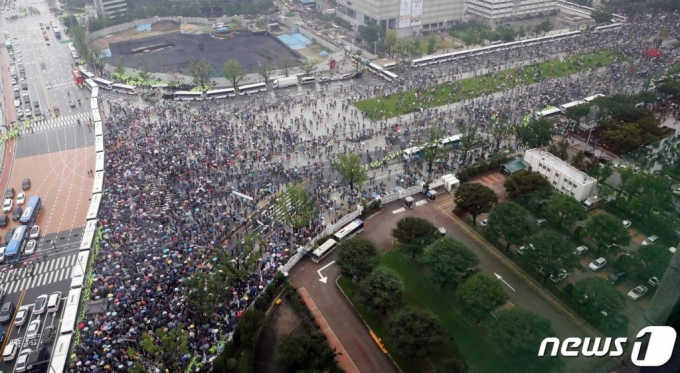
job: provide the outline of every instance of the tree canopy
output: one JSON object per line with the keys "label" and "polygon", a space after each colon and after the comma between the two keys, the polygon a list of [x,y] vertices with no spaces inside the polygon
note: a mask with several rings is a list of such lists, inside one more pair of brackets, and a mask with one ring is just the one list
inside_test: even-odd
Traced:
{"label": "tree canopy", "polygon": [[469,314],[473,315],[478,323],[490,315],[490,313],[503,304],[508,300],[508,296],[500,282],[496,279],[480,273],[478,273],[472,276],[459,287],[456,292],[456,296],[461,305],[464,307]]}
{"label": "tree canopy", "polygon": [[431,277],[433,281],[437,286],[442,287],[452,284],[457,284],[479,264],[479,260],[475,254],[461,243],[452,239],[444,238],[435,242],[423,256],[422,262],[430,268],[432,273]]}
{"label": "tree canopy", "polygon": [[349,277],[352,281],[359,282],[371,273],[377,267],[379,260],[379,254],[376,246],[374,242],[360,237],[354,237],[339,243],[336,250],[338,252],[336,260],[336,264],[340,269],[342,274]]}
{"label": "tree canopy", "polygon": [[640,246],[640,248],[632,254],[634,261],[633,270],[640,281],[645,281],[654,276],[661,279],[667,268],[673,255],[666,246],[658,244],[654,244],[652,245]]}
{"label": "tree canopy", "polygon": [[529,123],[523,126],[519,126],[517,129],[517,135],[522,140],[523,144],[530,148],[534,148],[546,145],[551,141],[555,130],[553,124],[545,119],[541,119],[537,120],[531,121]]}
{"label": "tree canopy", "polygon": [[194,85],[201,88],[201,90],[206,91],[210,86],[210,78],[214,71],[213,67],[210,63],[205,60],[195,60],[190,62],[189,66],[190,70],[190,74],[193,79]]}
{"label": "tree canopy", "polygon": [[407,307],[395,315],[388,323],[388,327],[400,351],[410,358],[422,358],[428,356],[445,342],[447,333],[439,320],[434,314],[429,311]]}
{"label": "tree canopy", "polygon": [[562,226],[566,228],[569,228],[579,221],[586,219],[587,215],[580,202],[570,196],[562,194],[554,194],[547,203],[543,206],[543,211],[545,218],[556,226]]}
{"label": "tree canopy", "polygon": [[545,177],[538,173],[526,170],[523,170],[516,172],[509,176],[504,183],[504,185],[506,192],[510,198],[515,198],[545,188],[551,188],[550,184]]}
{"label": "tree canopy", "polygon": [[621,312],[625,306],[625,295],[616,288],[610,284],[604,279],[597,276],[590,276],[576,282],[573,293],[574,300],[577,302],[579,308],[584,311],[580,313],[583,317],[597,325],[607,318],[613,317]]}
{"label": "tree canopy", "polygon": [[369,178],[361,164],[361,159],[359,155],[352,153],[342,153],[333,165],[334,169],[339,172],[342,178],[350,187],[352,189],[359,187],[365,183]]}
{"label": "tree canopy", "polygon": [[467,212],[473,217],[473,223],[476,223],[477,216],[482,213],[487,212],[492,208],[494,204],[498,203],[498,197],[493,190],[484,185],[477,183],[464,183],[456,191],[454,201],[455,199],[456,207],[453,213]]}
{"label": "tree canopy", "polygon": [[239,62],[233,59],[229,59],[225,64],[223,68],[223,75],[227,80],[231,82],[234,89],[238,89],[238,84],[246,75],[242,67]]}
{"label": "tree canopy", "polygon": [[487,234],[496,239],[500,238],[504,240],[506,250],[509,250],[511,245],[519,245],[525,243],[526,238],[530,236],[536,230],[536,225],[530,218],[529,212],[519,204],[512,202],[505,202],[497,205],[490,211],[488,219]]}
{"label": "tree canopy", "polygon": [[593,239],[597,245],[597,252],[601,255],[607,252],[609,246],[613,244],[620,246],[629,244],[631,239],[627,231],[623,226],[622,222],[617,218],[608,214],[598,214],[590,217],[585,226],[585,235]]}
{"label": "tree canopy", "polygon": [[526,250],[526,257],[527,261],[532,267],[542,269],[544,277],[545,282],[553,272],[555,273],[562,268],[568,272],[580,266],[578,259],[573,253],[573,247],[557,233],[553,231],[543,230],[528,238],[528,243],[534,246],[534,250]]}
{"label": "tree canopy", "polygon": [[316,198],[301,185],[290,185],[276,200],[276,213],[274,218],[288,224],[295,229],[301,229],[307,226],[316,216],[318,211]]}
{"label": "tree canopy", "polygon": [[381,310],[384,316],[388,309],[393,307],[399,303],[402,299],[404,291],[403,284],[399,276],[389,269],[382,267],[377,267],[362,283],[360,289],[360,295],[364,305],[368,309],[374,311]]}
{"label": "tree canopy", "polygon": [[277,360],[290,371],[331,371],[338,366],[335,359],[335,353],[328,347],[324,338],[319,333],[313,333],[310,335],[284,335],[279,344]]}
{"label": "tree canopy", "polygon": [[437,230],[435,226],[429,221],[425,219],[416,217],[404,217],[398,221],[396,226],[392,231],[392,236],[401,242],[407,244],[412,242],[417,239],[436,234]]}

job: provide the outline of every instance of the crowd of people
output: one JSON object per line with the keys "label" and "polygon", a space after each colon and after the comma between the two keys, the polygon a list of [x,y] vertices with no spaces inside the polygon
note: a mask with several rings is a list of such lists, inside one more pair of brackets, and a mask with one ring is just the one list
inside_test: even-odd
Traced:
{"label": "crowd of people", "polygon": [[[640,89],[644,80],[668,67],[672,61],[667,55],[657,59],[641,59],[638,53],[649,44],[648,38],[664,27],[679,37],[680,15],[673,13],[664,18],[652,17],[596,37],[586,34],[576,39],[472,58],[449,65],[414,70],[403,75],[404,85],[350,86],[340,91],[317,97],[242,100],[229,111],[223,104],[206,102],[199,106],[163,101],[152,106],[140,107],[105,98],[106,181],[98,218],[105,232],[101,250],[94,264],[91,300],[104,300],[107,310],[89,315],[79,325],[82,337],[69,366],[70,372],[124,371],[141,362],[152,372],[155,358],[138,345],[144,333],[160,343],[159,329],[169,330],[183,325],[189,332],[190,353],[179,357],[171,372],[183,372],[194,357],[207,362],[219,352],[218,345],[232,333],[240,315],[274,276],[284,261],[356,203],[357,190],[349,190],[330,165],[341,153],[358,153],[364,162],[379,160],[401,147],[417,143],[431,123],[439,123],[445,133],[454,133],[461,125],[480,124],[479,131],[483,136],[492,116],[507,115],[510,124],[547,105],[555,106],[596,93],[629,93]],[[466,76],[520,66],[523,62],[606,49],[616,48],[636,58],[617,61],[605,67],[473,99],[396,118],[370,121],[351,105],[359,99],[400,93],[408,89],[436,89],[436,85]],[[186,280],[198,272],[209,273],[217,260],[229,260],[238,267],[254,256],[258,262],[244,279],[233,284],[231,294],[208,318],[188,306]],[[318,197],[319,215],[304,229],[293,232],[278,221],[271,204],[277,192],[300,180],[308,180],[306,187]],[[402,162],[394,162],[369,171],[370,180],[362,190],[363,194],[388,192],[392,177],[404,172]],[[242,240],[251,233],[268,243],[253,251],[245,247]],[[409,177],[394,177],[401,182],[418,178],[418,171],[411,169]],[[508,138],[502,146],[510,148],[520,146]]]}

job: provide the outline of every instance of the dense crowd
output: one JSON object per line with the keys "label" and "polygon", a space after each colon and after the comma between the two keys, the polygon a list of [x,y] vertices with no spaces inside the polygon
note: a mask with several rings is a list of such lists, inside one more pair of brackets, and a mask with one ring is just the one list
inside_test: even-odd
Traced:
{"label": "dense crowd", "polygon": [[[171,372],[182,372],[195,355],[207,362],[218,353],[218,343],[228,338],[241,314],[273,277],[283,262],[356,202],[357,190],[349,190],[330,166],[340,153],[351,152],[361,155],[364,163],[382,159],[399,144],[403,147],[422,140],[424,128],[435,121],[449,134],[461,126],[480,122],[479,133],[483,133],[492,116],[508,115],[510,123],[520,121],[528,114],[549,105],[557,105],[597,93],[629,93],[640,89],[643,80],[669,66],[670,58],[619,60],[605,67],[473,99],[438,109],[428,109],[405,117],[371,121],[351,106],[353,100],[398,93],[408,89],[436,89],[436,84],[487,72],[501,75],[504,68],[521,66],[521,62],[614,48],[634,56],[649,45],[648,37],[666,26],[677,37],[680,17],[676,12],[663,19],[653,17],[609,33],[477,57],[455,63],[455,67],[417,69],[404,75],[404,85],[350,86],[340,91],[318,97],[243,100],[233,109],[207,102],[196,108],[182,103],[162,102],[143,108],[113,100],[106,100],[106,177],[99,218],[105,233],[100,253],[94,265],[91,299],[105,301],[105,311],[91,314],[78,325],[83,335],[69,366],[71,372],[126,371],[137,361],[153,372],[154,359],[138,346],[143,334],[151,335],[159,344],[158,329],[171,329],[183,325],[189,332],[190,353],[180,357]],[[206,319],[188,306],[184,281],[198,271],[210,273],[216,261],[225,255],[238,267],[251,255],[258,259],[256,268],[242,281],[235,283],[228,298]],[[294,232],[275,220],[277,208],[270,207],[276,193],[292,183],[307,179],[307,186],[318,198],[319,215],[304,229]],[[362,193],[386,193],[391,176],[403,172],[401,163],[387,164],[369,172],[371,179]],[[258,251],[245,251],[241,239],[253,232],[268,243]],[[133,347],[140,355],[134,359],[128,351]],[[510,138],[503,147],[517,147]],[[411,182],[415,177],[397,177]]]}

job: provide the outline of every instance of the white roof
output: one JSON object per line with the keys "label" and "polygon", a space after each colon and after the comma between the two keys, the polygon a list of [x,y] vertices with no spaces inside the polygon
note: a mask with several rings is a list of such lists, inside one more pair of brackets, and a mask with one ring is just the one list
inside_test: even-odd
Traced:
{"label": "white roof", "polygon": [[525,156],[526,161],[526,154],[531,154],[535,157],[541,160],[544,164],[549,165],[554,169],[578,183],[587,184],[597,180],[567,163],[547,151],[536,148],[527,150],[526,149]]}

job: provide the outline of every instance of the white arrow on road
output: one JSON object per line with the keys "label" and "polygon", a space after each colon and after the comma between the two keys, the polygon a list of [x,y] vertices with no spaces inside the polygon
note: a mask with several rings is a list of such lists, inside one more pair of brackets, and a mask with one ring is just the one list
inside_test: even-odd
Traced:
{"label": "white arrow on road", "polygon": [[334,264],[334,260],[323,267],[316,271],[318,273],[320,278],[319,281],[321,281],[323,283],[327,283],[327,277],[322,275],[320,272],[333,264]]}
{"label": "white arrow on road", "polygon": [[515,289],[511,286],[504,280],[503,280],[502,276],[498,275],[500,274],[494,273],[496,277],[506,285],[513,291],[515,291]]}

